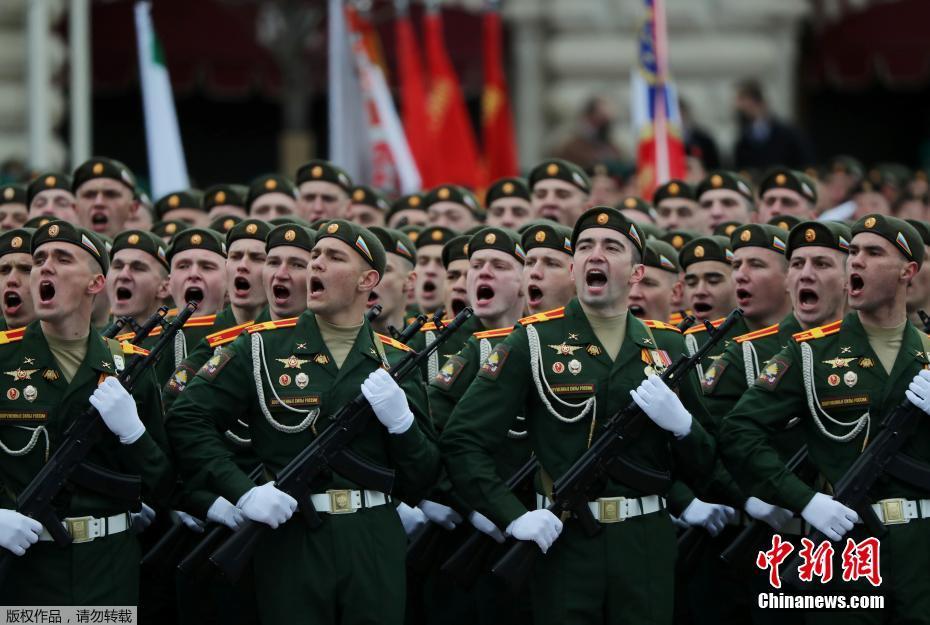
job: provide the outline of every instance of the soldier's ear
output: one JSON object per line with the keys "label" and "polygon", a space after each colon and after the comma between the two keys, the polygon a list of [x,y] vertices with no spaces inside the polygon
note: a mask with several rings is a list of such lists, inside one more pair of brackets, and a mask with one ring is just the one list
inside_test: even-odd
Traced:
{"label": "soldier's ear", "polygon": [[359,290],[364,291],[371,291],[377,286],[381,278],[379,273],[375,269],[370,269],[362,272],[359,278],[358,283]]}
{"label": "soldier's ear", "polygon": [[638,263],[633,266],[633,269],[629,281],[630,286],[639,282],[643,279],[645,272],[645,267],[642,263]]}
{"label": "soldier's ear", "polygon": [[88,285],[88,293],[91,294],[96,295],[100,293],[104,290],[106,282],[105,277],[102,273],[96,273],[93,277]]}
{"label": "soldier's ear", "polygon": [[918,266],[916,262],[911,261],[906,263],[902,269],[901,276],[905,283],[909,283],[916,275],[919,270]]}

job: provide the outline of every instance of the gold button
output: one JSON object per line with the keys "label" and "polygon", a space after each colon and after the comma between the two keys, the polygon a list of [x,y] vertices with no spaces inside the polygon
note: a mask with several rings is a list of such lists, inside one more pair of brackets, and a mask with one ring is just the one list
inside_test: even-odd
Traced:
{"label": "gold button", "polygon": [[540,230],[535,234],[534,239],[536,242],[540,243],[544,242],[546,238],[546,234],[545,231]]}
{"label": "gold button", "polygon": [[694,249],[694,254],[696,258],[703,258],[705,254],[705,250],[703,246],[699,245]]}
{"label": "gold button", "polygon": [[[289,242],[294,241],[296,237],[296,232],[292,229],[290,229],[285,232],[284,239]],[[336,225],[338,224],[334,224],[332,225]]]}
{"label": "gold button", "polygon": [[135,245],[139,243],[140,239],[139,235],[134,233],[127,238],[127,242],[131,245]]}
{"label": "gold button", "polygon": [[201,235],[196,233],[191,236],[190,241],[191,245],[199,245],[202,243],[203,239]]}
{"label": "gold button", "polygon": [[805,230],[804,237],[806,242],[810,243],[816,240],[816,233],[813,228],[809,228]]}
{"label": "gold button", "polygon": [[495,243],[496,239],[496,235],[493,233],[489,233],[485,236],[484,240],[485,244],[489,245],[493,245]]}

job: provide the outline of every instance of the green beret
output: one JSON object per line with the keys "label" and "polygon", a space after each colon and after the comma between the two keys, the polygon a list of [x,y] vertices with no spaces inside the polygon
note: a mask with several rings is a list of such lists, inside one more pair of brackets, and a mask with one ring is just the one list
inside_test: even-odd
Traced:
{"label": "green beret", "polygon": [[520,239],[517,233],[509,229],[494,227],[485,227],[470,237],[467,246],[467,252],[469,260],[475,252],[482,250],[494,250],[502,252],[511,256],[523,264],[527,258],[520,243]]}
{"label": "green beret", "polygon": [[900,250],[907,260],[916,262],[919,268],[922,264],[925,250],[921,236],[917,229],[906,221],[893,217],[877,214],[871,214],[863,217],[854,223],[851,229],[852,238],[861,233],[871,233],[879,235],[887,240]]}
{"label": "green beret", "polygon": [[856,177],[862,177],[864,173],[864,168],[861,162],[857,159],[853,157],[844,155],[840,155],[833,158],[830,162],[829,168],[831,173],[842,173]]}
{"label": "green beret", "polygon": [[489,207],[496,199],[515,197],[530,201],[530,193],[529,188],[525,179],[516,177],[505,177],[497,180],[488,188],[485,197],[485,206]]}
{"label": "green beret", "polygon": [[0,235],[0,256],[13,253],[23,253],[30,254],[33,235],[37,231],[33,228],[22,227],[9,230]]}
{"label": "green beret", "polygon": [[54,220],[37,229],[32,238],[31,251],[34,256],[37,248],[46,243],[53,242],[66,242],[79,247],[91,255],[101,268],[103,275],[107,273],[109,266],[109,260],[105,244],[98,235],[88,230],[64,221]]}
{"label": "green beret", "polygon": [[392,253],[398,255],[415,264],[416,260],[415,255],[416,248],[408,236],[399,230],[388,228],[374,226],[368,228],[380,241],[386,253]]}
{"label": "green beret", "polygon": [[542,221],[534,224],[522,232],[521,243],[525,252],[535,248],[547,248],[562,252],[570,256],[573,254],[572,247],[572,230],[554,222]]}
{"label": "green beret", "polygon": [[27,204],[27,196],[26,189],[23,185],[14,183],[9,183],[7,184],[0,185],[0,205],[5,204]]}
{"label": "green beret", "polygon": [[684,246],[699,236],[698,234],[690,231],[682,230],[670,230],[662,236],[659,239],[668,243],[679,253]]}
{"label": "green beret", "polygon": [[590,228],[608,228],[619,232],[629,239],[641,255],[645,241],[645,236],[637,224],[625,217],[619,210],[604,206],[600,206],[589,209],[578,218],[572,233],[571,244],[573,252],[577,250],[577,240],[581,232]]}
{"label": "green beret", "polygon": [[398,228],[399,231],[407,235],[411,242],[413,242],[416,248],[416,243],[423,228],[422,226],[414,225],[410,225],[405,225]]}
{"label": "green beret", "polygon": [[696,190],[696,197],[699,199],[705,192],[720,189],[725,189],[738,192],[753,204],[755,200],[751,186],[744,178],[732,172],[722,170],[718,170],[710,174],[699,183]]}
{"label": "green beret", "polygon": [[653,195],[653,205],[658,206],[661,201],[671,198],[673,199],[677,198],[697,201],[694,188],[686,182],[679,179],[673,179],[656,188]]}
{"label": "green beret", "polygon": [[421,229],[419,234],[416,238],[412,238],[417,248],[418,249],[430,245],[443,245],[459,234],[448,228],[441,226],[432,226]]}
{"label": "green beret", "polygon": [[776,226],[765,224],[746,224],[735,229],[730,237],[730,246],[733,251],[745,247],[757,247],[772,250],[781,254],[785,254],[786,248],[787,232]]}
{"label": "green beret", "polygon": [[585,193],[590,193],[591,187],[590,179],[581,167],[574,163],[562,159],[554,158],[544,161],[533,168],[528,176],[528,183],[531,190],[541,181],[547,179],[556,179],[565,181],[575,186]]}
{"label": "green beret", "polygon": [[30,218],[24,223],[22,227],[27,228],[37,229],[42,226],[52,221],[56,221],[58,219],[52,216],[44,215],[37,215]]}
{"label": "green beret", "polygon": [[150,231],[160,237],[173,237],[178,233],[191,228],[191,225],[186,222],[179,220],[169,220],[165,221],[159,221],[153,224]]}
{"label": "green beret", "polygon": [[694,239],[684,246],[679,253],[679,262],[683,270],[692,264],[704,261],[716,261],[730,265],[733,256],[730,246],[730,241],[726,237],[718,236],[702,236]]}
{"label": "green beret", "polygon": [[647,266],[656,268],[677,274],[681,270],[678,253],[672,245],[664,241],[658,240],[651,240],[646,243],[643,259],[643,264]]}
{"label": "green beret", "polygon": [[72,192],[72,180],[70,175],[57,172],[45,172],[33,178],[28,185],[26,193],[26,204],[30,205],[35,197],[43,191],[51,189],[57,189]]}
{"label": "green beret", "polygon": [[343,169],[328,161],[320,159],[314,159],[303,165],[297,170],[296,179],[297,186],[309,181],[323,181],[332,183],[340,187],[348,194],[351,192],[353,185],[351,178]]}
{"label": "green beret", "polygon": [[326,238],[335,238],[341,240],[353,249],[373,268],[378,272],[379,276],[383,276],[386,262],[386,253],[384,248],[377,236],[365,228],[344,220],[338,219],[329,221],[317,234],[317,241]]}
{"label": "green beret", "polygon": [[203,210],[203,193],[198,189],[189,189],[168,194],[162,197],[155,203],[154,208],[157,218],[162,219],[167,212],[176,209],[190,209]]}
{"label": "green beret", "polygon": [[170,264],[174,256],[178,253],[189,250],[201,249],[215,253],[225,258],[227,251],[224,237],[215,231],[205,228],[189,228],[178,234],[177,233],[171,241],[168,252],[168,260]]}
{"label": "green beret", "polygon": [[721,236],[729,238],[736,229],[744,224],[738,221],[725,221],[713,228],[712,233],[715,236]]}
{"label": "green beret", "polygon": [[427,208],[439,202],[447,201],[457,203],[464,206],[475,215],[479,217],[483,217],[484,211],[474,194],[469,190],[457,185],[442,185],[431,190],[427,193],[424,199],[424,205]]}
{"label": "green beret", "polygon": [[454,237],[443,246],[442,255],[442,261],[443,265],[447,270],[451,262],[459,260],[468,260],[468,243],[471,237],[464,235]]}
{"label": "green beret", "polygon": [[918,231],[925,246],[930,246],[930,223],[924,221],[913,219],[906,219],[905,221],[913,226]]}
{"label": "green beret", "polygon": [[208,228],[217,232],[223,235],[227,235],[235,226],[243,221],[242,217],[235,215],[221,215],[209,223]]}
{"label": "green beret", "polygon": [[76,193],[79,187],[84,183],[93,179],[105,178],[115,180],[125,185],[134,193],[136,189],[136,179],[127,166],[114,159],[103,157],[94,157],[83,163],[74,171],[72,183],[72,191]]}
{"label": "green beret", "polygon": [[767,223],[775,226],[787,231],[792,229],[802,221],[801,219],[793,215],[782,215],[770,218]]}
{"label": "green beret", "polygon": [[351,189],[350,196],[352,204],[357,204],[371,206],[385,213],[389,210],[390,206],[382,193],[371,187],[366,185],[357,185]]}
{"label": "green beret", "polygon": [[426,211],[423,195],[416,193],[401,196],[392,203],[390,208],[387,212],[386,217],[389,220],[395,213],[405,210],[415,210]]}
{"label": "green beret", "polygon": [[786,255],[790,259],[794,249],[802,247],[824,247],[841,251],[848,254],[851,237],[850,227],[840,222],[811,220],[800,222],[789,232]]}
{"label": "green beret", "polygon": [[763,178],[759,186],[759,192],[760,198],[768,190],[776,188],[782,188],[792,190],[799,194],[811,203],[816,203],[817,199],[816,183],[808,176],[802,172],[782,167],[777,167],[768,171]]}
{"label": "green beret", "polygon": [[308,251],[312,251],[318,237],[317,233],[312,229],[308,227],[295,224],[283,224],[268,231],[265,246],[266,252],[276,247],[287,246],[294,246]]}
{"label": "green beret", "polygon": [[238,207],[244,209],[246,208],[246,201],[249,190],[248,186],[236,184],[218,184],[210,187],[204,191],[202,199],[203,210],[208,211],[214,207],[226,205]]}
{"label": "green beret", "polygon": [[249,218],[237,222],[226,232],[226,244],[228,249],[234,241],[241,239],[251,239],[266,242],[268,236],[273,227],[267,222],[259,219]]}
{"label": "green beret", "polygon": [[629,161],[614,159],[611,159],[598,162],[587,170],[589,177],[598,176],[602,176],[611,178],[622,184],[626,182],[635,172],[635,164]]}
{"label": "green beret", "polygon": [[261,196],[272,193],[282,193],[297,199],[297,191],[293,182],[287,177],[275,174],[267,174],[252,180],[249,185],[246,200],[246,208],[250,210],[253,203]]}
{"label": "green beret", "polygon": [[312,224],[306,220],[296,216],[297,215],[284,215],[268,220],[268,223],[274,226],[289,224],[298,225],[316,230],[319,226],[324,224],[327,220],[317,220]]}
{"label": "green beret", "polygon": [[168,267],[167,250],[167,246],[163,240],[158,236],[150,232],[134,229],[121,232],[114,239],[110,252],[110,257],[111,261],[117,252],[126,249],[138,249],[148,254],[154,258],[167,269]]}
{"label": "green beret", "polygon": [[656,219],[656,214],[653,206],[641,198],[633,196],[627,196],[620,201],[616,206],[617,210],[635,210],[647,215],[652,219]]}

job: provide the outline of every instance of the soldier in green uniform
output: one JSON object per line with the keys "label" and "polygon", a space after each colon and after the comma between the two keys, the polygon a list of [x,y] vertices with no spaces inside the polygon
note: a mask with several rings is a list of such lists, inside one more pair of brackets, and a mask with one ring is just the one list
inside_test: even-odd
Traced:
{"label": "soldier in green uniform", "polygon": [[93,232],[114,238],[126,228],[127,221],[134,217],[140,208],[139,202],[136,196],[136,180],[130,169],[117,160],[103,157],[94,157],[80,165],[74,172],[72,180],[73,192],[76,199],[76,211],[79,224]]}
{"label": "soldier in green uniform", "polygon": [[369,300],[369,306],[379,305],[383,308],[377,318],[372,321],[372,328],[383,334],[392,335],[392,330],[400,332],[406,324],[406,295],[413,287],[414,279],[415,247],[408,237],[400,231],[376,226],[370,229],[382,244],[386,252],[386,261],[385,272]]}
{"label": "soldier in green uniform", "polygon": [[758,221],[764,223],[769,223],[773,218],[781,216],[791,216],[804,220],[812,220],[816,215],[815,208],[817,204],[817,190],[815,181],[802,172],[782,167],[776,167],[767,172],[759,185],[758,193],[760,197]]}
{"label": "soldier in green uniform", "polygon": [[20,184],[5,184],[0,187],[0,233],[16,228],[23,227],[28,218],[28,214],[26,188]]}
{"label": "soldier in green uniform", "polygon": [[151,228],[150,231],[164,241],[166,245],[170,245],[171,241],[175,235],[189,228],[190,226],[184,222],[171,220],[173,221],[162,221],[154,223]]}
{"label": "soldier in green uniform", "polygon": [[[924,250],[919,234],[905,221],[871,214],[854,223],[847,264],[850,313],[838,321],[795,334],[787,346],[770,360],[756,380],[724,420],[718,447],[732,472],[747,493],[800,514],[806,522],[835,542],[848,535],[858,542],[866,533],[854,527],[858,514],[832,498],[829,491],[869,441],[870,433],[881,431],[881,419],[902,401],[904,395],[926,412],[930,410],[930,376],[925,372],[930,341],[907,321],[905,306],[907,284],[922,263]],[[886,475],[880,478],[869,494],[877,514],[888,530],[881,538],[880,561],[885,611],[842,614],[843,622],[927,622],[930,593],[926,571],[930,563],[926,517],[930,514],[930,492]],[[827,483],[816,489],[785,469],[784,461],[771,442],[772,433],[782,429],[790,418],[800,415],[809,458]],[[927,423],[923,422],[901,450],[922,464],[929,460]],[[832,615],[820,613],[817,620],[828,623]]]}
{"label": "soldier in green uniform", "polygon": [[541,221],[524,230],[521,237],[521,243],[526,254],[523,277],[526,294],[526,309],[530,315],[565,306],[575,293],[574,283],[571,273],[572,252],[571,247],[571,230],[554,222]]}
{"label": "soldier in green uniform", "polygon": [[422,195],[415,193],[402,196],[394,201],[386,215],[387,226],[393,228],[401,228],[405,226],[425,226],[427,222],[427,215],[425,209]]}
{"label": "soldier in green uniform", "polygon": [[630,461],[661,470],[685,466],[695,480],[713,465],[712,439],[700,421],[711,419],[701,405],[697,379],[692,374],[681,381],[680,394],[697,419],[652,371],[660,370],[685,350],[681,337],[674,328],[658,321],[645,324],[627,313],[628,287],[642,278],[643,234],[615,209],[599,206],[583,214],[573,231],[574,273],[578,296],[563,309],[539,314],[526,320],[492,350],[475,379],[456,406],[441,437],[441,445],[455,490],[467,503],[515,539],[535,541],[546,555],[537,562],[531,587],[534,619],[537,624],[587,622],[610,623],[670,622],[675,552],[674,529],[666,512],[665,492],[645,493],[609,479],[600,492],[592,492],[591,508],[604,531],[591,538],[573,521],[563,522],[545,509],[531,510],[507,489],[496,469],[495,457],[506,443],[515,415],[524,415],[530,443],[542,467],[535,483],[538,506],[544,508],[553,480],[561,476],[592,442],[601,423],[626,404],[631,394],[654,423],[645,428],[627,456]]}
{"label": "soldier in green uniform", "polygon": [[327,219],[345,218],[348,212],[351,200],[350,195],[353,185],[351,178],[343,169],[329,161],[318,159],[314,159],[303,165],[296,171],[297,199],[296,215],[310,223],[320,219]]}
{"label": "soldier in green uniform", "polygon": [[367,185],[358,185],[352,188],[350,195],[351,201],[347,215],[348,220],[364,227],[385,226],[385,216],[390,207],[388,202],[382,193]]}
{"label": "soldier in green uniform", "polygon": [[678,179],[673,179],[656,188],[652,199],[656,213],[656,224],[664,230],[669,231],[682,229],[700,234],[711,234],[706,212],[701,209],[697,201],[694,188],[686,182]]}
{"label": "soldier in green uniform", "polygon": [[[215,491],[237,506],[245,517],[276,528],[262,539],[254,559],[257,601],[262,620],[270,623],[403,622],[405,535],[391,499],[417,502],[428,492],[439,475],[439,459],[421,382],[410,377],[400,386],[382,369],[404,352],[401,344],[373,333],[364,318],[368,297],[384,270],[385,252],[375,235],[348,222],[336,219],[322,228],[313,249],[309,275],[309,310],[298,317],[256,325],[208,361],[170,409],[167,425],[183,476],[206,476]],[[335,411],[358,394],[360,385],[377,416],[350,446],[354,452],[396,471],[394,493],[374,492],[337,474],[322,482],[312,500],[324,523],[311,531],[300,517],[291,519],[298,503],[269,482],[257,487],[229,456],[222,436],[243,406],[247,407],[253,447],[271,477],[328,426]]]}
{"label": "soldier in green uniform", "polygon": [[528,180],[535,217],[551,220],[571,229],[579,217],[589,205],[591,190],[591,181],[583,169],[576,164],[560,159],[549,159],[537,165],[530,172]]}
{"label": "soldier in green uniform", "polygon": [[793,215],[782,214],[771,218],[766,222],[770,225],[773,225],[778,227],[786,232],[789,232],[803,220]]}
{"label": "soldier in green uniform", "polygon": [[424,205],[427,212],[428,222],[431,226],[442,227],[458,232],[464,232],[473,227],[481,225],[484,220],[484,212],[477,199],[469,190],[457,185],[442,185],[431,190],[424,196]]}
{"label": "soldier in green uniform", "polygon": [[272,228],[265,222],[251,218],[239,222],[226,235],[226,244],[227,254],[225,267],[226,277],[226,291],[230,304],[218,314],[216,321],[211,329],[211,333],[256,320],[267,304],[266,294],[262,286],[262,274],[266,259],[266,239]]}
{"label": "soldier in green uniform", "polygon": [[514,177],[505,177],[497,180],[489,186],[485,196],[486,211],[487,215],[486,222],[488,226],[518,230],[535,217],[535,212],[531,203],[529,188],[525,179]]}
{"label": "soldier in green uniform", "polygon": [[445,271],[444,294],[443,307],[449,317],[453,317],[463,310],[469,303],[466,287],[466,279],[469,267],[467,247],[470,237],[466,235],[460,235],[449,240],[443,247],[441,258]]}
{"label": "soldier in green uniform", "polygon": [[130,509],[136,504],[70,484],[53,505],[75,541],[66,548],[58,547],[40,524],[13,511],[16,496],[28,485],[60,443],[71,420],[86,408],[89,397],[110,433],[93,447],[87,461],[109,470],[141,477],[143,498],[165,502],[174,487],[174,475],[168,456],[159,394],[151,372],[137,381],[133,398],[113,377],[137,348],[101,338],[89,323],[94,297],[103,291],[108,260],[102,244],[94,233],[57,220],[38,229],[32,239],[33,277],[30,287],[38,318],[26,327],[0,334],[0,361],[8,376],[0,419],[0,545],[19,556],[3,580],[0,598],[7,605],[137,605],[139,589],[139,546],[131,528]]}
{"label": "soldier in green uniform", "polygon": [[246,201],[249,190],[247,186],[236,184],[218,184],[207,188],[204,192],[202,203],[203,209],[207,212],[208,218],[211,222],[221,217],[236,217],[243,219],[247,217]]}
{"label": "soldier in green uniform", "polygon": [[116,237],[110,252],[110,267],[108,272],[106,289],[111,307],[111,313],[115,316],[130,316],[137,324],[142,324],[162,305],[169,299],[167,247],[160,238],[151,233],[139,230],[127,230]]}
{"label": "soldier in green uniform", "polygon": [[[927,331],[926,326],[921,319],[918,310],[930,314],[930,263],[923,265],[908,286],[907,299],[907,307],[908,317],[914,325]],[[920,234],[925,250],[925,258],[930,256],[930,223],[913,219],[905,220],[914,227]]]}
{"label": "soldier in green uniform", "polygon": [[77,214],[75,208],[75,199],[72,189],[72,180],[70,175],[57,172],[46,172],[40,174],[33,179],[27,187],[26,199],[29,210],[29,217],[46,216],[77,224]]}
{"label": "soldier in green uniform", "polygon": [[13,329],[24,327],[35,319],[35,311],[30,292],[30,277],[32,265],[31,242],[35,230],[30,228],[18,228],[6,232],[0,235],[0,297],[2,297],[2,318],[0,318],[0,330]]}
{"label": "soldier in green uniform", "polygon": [[207,226],[210,220],[207,213],[203,208],[203,192],[198,189],[189,189],[171,193],[160,198],[155,202],[154,209],[158,220],[178,220],[187,223],[193,227],[202,228]]}
{"label": "soldier in green uniform", "polygon": [[708,223],[711,230],[726,221],[732,221],[742,224],[749,223],[755,208],[753,191],[749,183],[740,176],[734,173],[726,171],[715,171],[703,179],[697,186],[695,193],[701,208],[707,216]]}
{"label": "soldier in green uniform", "polygon": [[676,298],[680,298],[683,290],[683,285],[680,275],[681,270],[678,259],[678,254],[670,244],[659,240],[650,240],[645,244],[643,259],[644,275],[642,280],[631,286],[628,305],[630,313],[641,319],[654,319],[661,320],[670,319],[672,314],[672,303]]}
{"label": "soldier in green uniform", "polygon": [[414,242],[416,246],[416,278],[414,286],[415,298],[419,310],[425,314],[431,315],[442,305],[444,298],[445,270],[442,260],[443,246],[458,234],[454,230],[440,226],[432,226],[422,230]]}
{"label": "soldier in green uniform", "polygon": [[648,236],[652,234],[651,229],[655,227],[655,209],[650,203],[636,196],[626,196],[615,206],[621,213],[630,220],[638,224],[642,224],[644,232],[646,232]]}
{"label": "soldier in green uniform", "polygon": [[267,221],[280,217],[288,216],[297,214],[297,190],[293,182],[287,177],[274,174],[267,174],[256,178],[250,182],[246,199],[247,212],[250,217]]}

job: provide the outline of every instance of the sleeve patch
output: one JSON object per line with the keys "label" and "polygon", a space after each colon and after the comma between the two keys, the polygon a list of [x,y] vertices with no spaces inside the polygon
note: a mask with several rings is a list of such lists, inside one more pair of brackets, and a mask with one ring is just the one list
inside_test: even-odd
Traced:
{"label": "sleeve patch", "polygon": [[774,390],[790,366],[790,361],[781,357],[775,357],[765,365],[762,371],[755,382],[755,386],[768,390]]}
{"label": "sleeve patch", "polygon": [[464,358],[458,355],[452,355],[446,361],[435,377],[431,382],[431,386],[444,390],[449,390],[464,369],[466,362]]}
{"label": "sleeve patch", "polygon": [[176,396],[183,392],[189,382],[196,373],[189,365],[181,363],[174,371],[165,386],[165,393],[172,396]]}
{"label": "sleeve patch", "polygon": [[228,363],[232,359],[234,355],[232,351],[222,348],[218,348],[214,355],[205,363],[197,373],[198,376],[209,381],[214,380],[220,372]]}
{"label": "sleeve patch", "polygon": [[701,381],[702,391],[706,394],[710,394],[718,383],[729,363],[722,358],[715,361],[710,367],[705,370],[704,376]]}
{"label": "sleeve patch", "polygon": [[499,376],[508,357],[510,352],[510,346],[505,343],[500,343],[492,350],[483,364],[479,373],[483,377],[487,379],[494,380]]}

